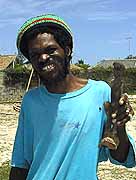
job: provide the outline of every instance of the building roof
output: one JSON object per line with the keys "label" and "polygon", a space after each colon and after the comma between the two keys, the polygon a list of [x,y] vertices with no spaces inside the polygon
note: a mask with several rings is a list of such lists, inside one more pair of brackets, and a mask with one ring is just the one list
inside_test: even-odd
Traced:
{"label": "building roof", "polygon": [[13,60],[15,60],[15,57],[17,56],[13,55],[0,55],[0,71],[4,70],[5,69],[10,65]]}
{"label": "building roof", "polygon": [[97,63],[96,66],[101,66],[105,68],[112,66],[110,67],[112,67],[114,62],[122,63],[126,68],[136,68],[136,59],[119,59],[115,60],[103,60]]}

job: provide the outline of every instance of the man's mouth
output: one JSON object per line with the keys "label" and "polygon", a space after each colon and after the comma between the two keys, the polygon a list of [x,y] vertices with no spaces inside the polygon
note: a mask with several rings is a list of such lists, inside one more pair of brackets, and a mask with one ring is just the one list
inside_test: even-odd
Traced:
{"label": "man's mouth", "polygon": [[41,69],[44,71],[50,72],[51,71],[55,69],[55,65],[54,64],[50,64],[45,66]]}

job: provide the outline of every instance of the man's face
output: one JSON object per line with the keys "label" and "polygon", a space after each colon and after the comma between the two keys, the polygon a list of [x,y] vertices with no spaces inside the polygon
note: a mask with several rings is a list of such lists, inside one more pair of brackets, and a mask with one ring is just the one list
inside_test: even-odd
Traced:
{"label": "man's face", "polygon": [[64,51],[60,46],[55,40],[53,35],[48,33],[42,33],[44,34],[39,33],[36,37],[28,42],[28,49],[29,59],[32,64],[34,68],[38,73],[42,79],[46,82],[59,81],[65,78],[65,55]]}

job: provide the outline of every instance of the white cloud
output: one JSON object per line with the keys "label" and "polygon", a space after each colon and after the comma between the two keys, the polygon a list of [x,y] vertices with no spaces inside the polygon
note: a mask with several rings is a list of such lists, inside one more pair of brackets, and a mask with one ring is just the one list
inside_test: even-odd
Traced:
{"label": "white cloud", "polygon": [[6,22],[7,23],[11,24],[21,22],[25,19],[25,20],[29,17],[33,16],[37,14],[52,12],[56,13],[57,12],[62,12],[63,15],[67,14],[67,16],[84,18],[85,15],[89,21],[97,21],[101,20],[108,21],[115,21],[126,20],[130,18],[136,17],[136,12],[132,11],[131,12],[119,11],[112,9],[112,6],[119,0],[83,0],[85,1],[77,0],[68,1],[66,0],[41,0],[37,1],[31,0],[6,0],[6,4],[4,0],[0,0],[0,14],[1,18],[0,22],[2,23],[0,27],[5,26]]}
{"label": "white cloud", "polygon": [[[49,1],[51,0],[41,0],[37,1],[31,0],[19,0],[21,1],[15,0],[6,0],[6,5],[4,0],[0,0],[0,17],[1,15],[0,24],[0,28],[4,27],[7,24],[15,24],[21,22],[25,19],[25,20],[29,17],[33,16],[37,14],[41,14],[41,10],[44,14],[44,12],[47,12],[52,9],[53,10],[61,8],[66,6],[70,6],[71,4],[71,2],[70,1],[62,0],[58,1],[58,0]],[[79,2],[78,0],[73,0],[72,2],[72,6],[73,5]]]}

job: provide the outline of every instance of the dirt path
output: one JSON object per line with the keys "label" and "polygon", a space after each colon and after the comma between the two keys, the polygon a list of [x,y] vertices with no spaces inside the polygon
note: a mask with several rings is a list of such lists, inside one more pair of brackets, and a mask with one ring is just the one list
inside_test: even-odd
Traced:
{"label": "dirt path", "polygon": [[[18,113],[17,112],[13,110],[13,104],[0,104],[0,166],[5,162],[10,160],[11,156],[12,149],[15,135],[17,124],[18,117]],[[104,163],[100,163],[98,173],[99,178],[102,180],[102,179],[107,180],[116,180],[120,178],[120,180],[136,180],[136,168],[133,168],[129,169],[119,166],[113,165],[109,162],[102,162]],[[135,111],[135,115],[132,122],[128,122],[127,127],[128,132],[136,139],[136,96],[132,101],[132,105]]]}
{"label": "dirt path", "polygon": [[13,108],[12,104],[0,104],[0,165],[4,162],[10,159],[13,145],[15,133],[16,131],[18,117],[18,113],[16,113],[13,109]]}

